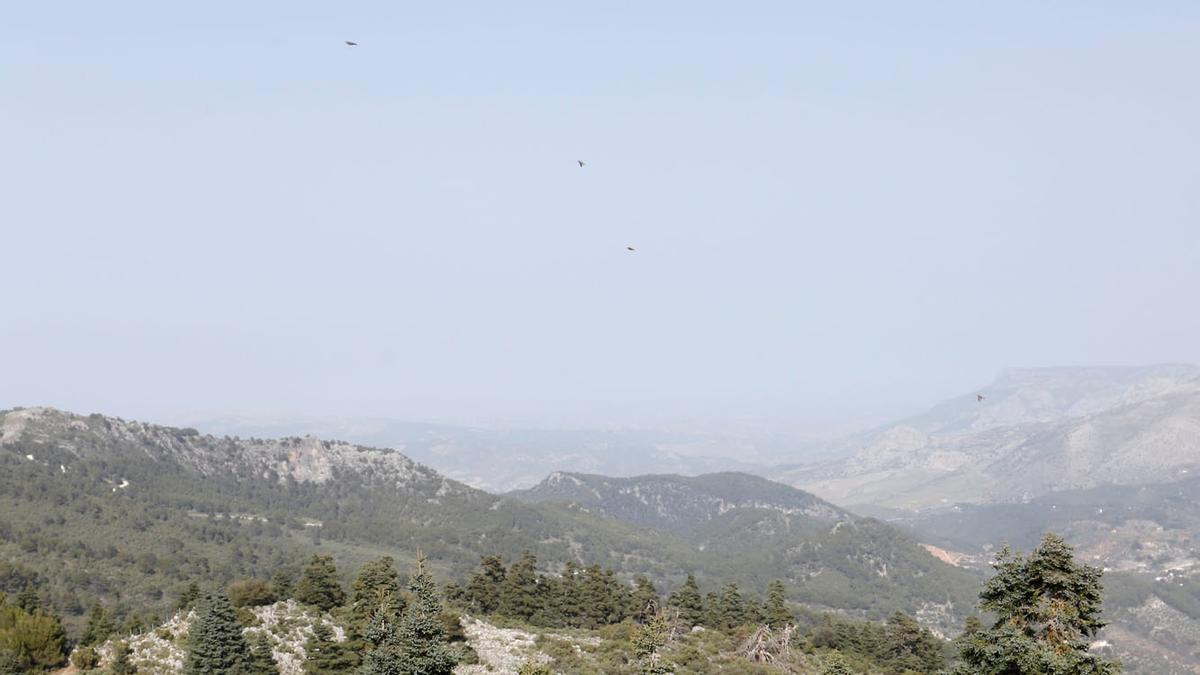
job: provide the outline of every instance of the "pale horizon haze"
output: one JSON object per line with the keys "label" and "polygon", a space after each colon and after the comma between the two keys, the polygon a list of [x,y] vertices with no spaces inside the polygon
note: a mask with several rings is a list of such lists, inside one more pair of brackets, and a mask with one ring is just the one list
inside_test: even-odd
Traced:
{"label": "pale horizon haze", "polygon": [[1006,367],[1200,362],[1200,85],[1200,4],[1183,2],[831,3],[760,2],[466,3],[313,2],[91,3],[10,3],[0,14],[0,407],[43,405],[152,420],[223,414],[354,417],[544,426],[725,425],[811,430],[908,413],[981,386]]}

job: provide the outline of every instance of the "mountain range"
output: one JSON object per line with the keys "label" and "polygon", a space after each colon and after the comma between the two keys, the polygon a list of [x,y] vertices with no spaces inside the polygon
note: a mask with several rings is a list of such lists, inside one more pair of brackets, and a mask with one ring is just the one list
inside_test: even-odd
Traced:
{"label": "mountain range", "polygon": [[[731,581],[759,590],[774,578],[785,580],[791,601],[861,617],[882,617],[897,608],[950,635],[970,609],[989,560],[1003,542],[1027,550],[1045,530],[1062,533],[1084,559],[1106,569],[1107,612],[1112,624],[1104,634],[1126,661],[1126,672],[1191,673],[1200,661],[1200,368],[1173,364],[1138,368],[1049,368],[1006,371],[990,384],[934,407],[929,412],[829,442],[822,461],[781,461],[782,446],[748,446],[737,460],[721,456],[730,439],[660,432],[504,432],[411,424],[403,450],[280,433],[277,438],[208,435],[191,429],[38,408],[0,411],[0,591],[14,592],[34,581],[54,590],[45,600],[75,616],[93,599],[164,608],[186,578],[216,581],[266,574],[317,549],[334,553],[343,575],[375,555],[412,556],[419,548],[445,579],[461,579],[488,553],[512,560],[531,550],[552,571],[569,560],[647,576],[668,592],[689,572],[710,589]],[[407,449],[438,467],[444,461],[457,475],[485,476],[496,486],[532,486],[504,493],[482,491],[408,457]],[[613,468],[628,474],[648,465],[665,469],[647,475],[601,475],[578,466]],[[390,435],[389,426],[358,429],[356,436]],[[542,469],[540,482],[527,482],[533,471]]]}
{"label": "mountain range", "polygon": [[775,477],[846,506],[868,505],[915,509],[958,503],[1019,502],[1057,491],[1112,485],[1132,485],[1181,480],[1200,470],[1200,369],[1192,366],[1169,365],[1138,368],[1062,368],[1008,371],[982,390],[982,402],[972,392],[945,402],[925,414],[855,437],[856,451],[848,457],[823,463],[784,467]]}
{"label": "mountain range", "polygon": [[[881,617],[902,609],[949,633],[971,609],[978,578],[936,559],[899,528],[851,514],[801,491],[754,476],[735,473],[700,479],[649,479],[637,493],[680,513],[676,522],[629,518],[624,513],[575,501],[537,499],[545,489],[519,495],[493,495],[445,477],[398,452],[312,438],[246,439],[205,435],[193,429],[164,427],[98,415],[79,415],[41,408],[11,410],[0,415],[0,552],[16,564],[47,579],[68,580],[85,597],[57,599],[76,608],[119,589],[152,606],[167,604],[176,585],[194,577],[226,582],[234,578],[267,574],[272,566],[318,549],[333,551],[345,574],[372,556],[387,554],[403,559],[421,549],[447,578],[465,578],[483,555],[499,553],[511,561],[530,550],[546,569],[555,570],[568,560],[611,567],[627,578],[641,573],[668,589],[690,572],[711,586],[733,582],[758,590],[775,578],[784,580],[794,601],[865,617]],[[560,473],[545,485],[572,478]],[[701,509],[712,517],[700,528]]]}

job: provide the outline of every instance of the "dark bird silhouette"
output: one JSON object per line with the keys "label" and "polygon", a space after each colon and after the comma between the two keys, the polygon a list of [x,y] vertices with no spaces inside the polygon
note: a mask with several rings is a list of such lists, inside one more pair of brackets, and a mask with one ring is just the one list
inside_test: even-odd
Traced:
{"label": "dark bird silhouette", "polygon": [[976,394],[977,402],[981,402],[986,398],[984,395],[980,394]]}
{"label": "dark bird silhouette", "polygon": [[344,43],[348,46],[353,47],[358,46],[358,42],[348,41],[348,40]]}
{"label": "dark bird silhouette", "polygon": [[585,162],[582,160],[577,160],[577,162],[580,168],[584,167],[585,166]]}
{"label": "dark bird silhouette", "polygon": [[630,252],[634,252],[635,250],[635,248],[631,246],[627,246],[626,249]]}

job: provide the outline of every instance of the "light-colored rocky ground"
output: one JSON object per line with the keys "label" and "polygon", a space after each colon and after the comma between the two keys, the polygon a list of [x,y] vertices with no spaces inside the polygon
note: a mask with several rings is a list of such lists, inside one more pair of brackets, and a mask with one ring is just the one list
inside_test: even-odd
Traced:
{"label": "light-colored rocky ground", "polygon": [[[345,641],[345,632],[326,615],[321,615],[293,600],[252,608],[257,624],[242,631],[250,641],[260,633],[267,633],[272,643],[273,655],[282,675],[301,675],[305,656],[304,645],[313,632],[313,626],[319,621],[330,626],[337,641]],[[178,613],[159,627],[147,632],[123,638],[131,650],[131,661],[142,675],[172,675],[182,672],[190,625],[195,615]],[[102,668],[111,662],[115,640],[110,640],[99,648]]]}
{"label": "light-colored rocky ground", "polygon": [[464,629],[470,645],[479,656],[480,663],[476,665],[460,665],[455,670],[456,675],[515,675],[523,664],[532,661],[545,664],[551,660],[549,656],[537,650],[535,643],[536,636],[529,632],[517,629],[501,628],[465,615],[462,620]]}

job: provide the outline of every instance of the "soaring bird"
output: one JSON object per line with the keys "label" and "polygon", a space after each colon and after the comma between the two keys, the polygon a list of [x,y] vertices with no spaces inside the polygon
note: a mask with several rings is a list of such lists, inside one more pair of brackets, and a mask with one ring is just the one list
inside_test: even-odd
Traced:
{"label": "soaring bird", "polygon": [[986,398],[984,395],[980,394],[976,393],[977,402],[981,402]]}
{"label": "soaring bird", "polygon": [[627,246],[626,249],[630,252],[634,252],[635,250],[635,248],[631,246]]}
{"label": "soaring bird", "polygon": [[356,42],[351,41],[347,40],[348,41],[344,41],[347,46],[352,47],[358,46],[358,43]]}
{"label": "soaring bird", "polygon": [[582,160],[577,160],[577,162],[580,168],[584,167],[585,166],[585,162]]}

